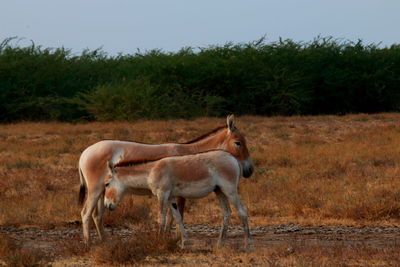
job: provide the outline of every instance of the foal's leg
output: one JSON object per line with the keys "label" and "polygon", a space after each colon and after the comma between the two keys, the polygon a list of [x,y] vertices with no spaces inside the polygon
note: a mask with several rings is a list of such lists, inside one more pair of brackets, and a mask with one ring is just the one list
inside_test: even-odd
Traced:
{"label": "foal's leg", "polygon": [[183,248],[185,247],[185,243],[187,239],[186,231],[185,231],[183,222],[182,217],[178,209],[177,203],[173,200],[170,204],[171,204],[171,210],[174,216],[176,221],[179,226],[179,230],[181,235],[181,248]]}
{"label": "foal's leg", "polygon": [[164,231],[166,232],[171,230],[173,221],[173,214],[171,209],[167,209],[167,216],[166,223]]}
{"label": "foal's leg", "polygon": [[176,199],[178,206],[179,212],[182,218],[183,221],[184,215],[184,210],[186,199],[182,197],[176,197]]}
{"label": "foal's leg", "polygon": [[[183,216],[185,204],[185,201],[186,199],[182,197],[176,197],[176,202],[178,206],[179,211],[182,218],[183,221]],[[173,219],[173,214],[171,210],[168,210],[167,213],[167,222],[165,231],[167,231],[171,230]],[[177,228],[176,231],[177,236],[179,235],[179,231]]]}
{"label": "foal's leg", "polygon": [[242,222],[245,234],[245,247],[248,248],[253,248],[253,243],[249,228],[248,221],[247,210],[245,206],[242,203],[236,191],[226,195],[231,203],[233,204],[238,212]]}
{"label": "foal's leg", "polygon": [[169,192],[162,192],[164,191],[157,193],[157,195],[159,203],[159,219],[158,217],[159,225],[159,233],[164,232],[165,230],[166,218],[166,214],[168,206],[168,204]]}
{"label": "foal's leg", "polygon": [[221,230],[219,238],[217,245],[217,247],[221,247],[224,246],[225,241],[229,224],[230,219],[231,215],[231,209],[230,209],[228,200],[225,194],[223,194],[221,190],[216,190],[215,192],[219,201],[223,214],[223,221]]}
{"label": "foal's leg", "polygon": [[104,228],[103,217],[105,208],[104,207],[104,193],[102,193],[99,198],[97,202],[97,206],[92,214],[92,217],[95,223],[96,228],[100,238],[100,240],[104,240]]}

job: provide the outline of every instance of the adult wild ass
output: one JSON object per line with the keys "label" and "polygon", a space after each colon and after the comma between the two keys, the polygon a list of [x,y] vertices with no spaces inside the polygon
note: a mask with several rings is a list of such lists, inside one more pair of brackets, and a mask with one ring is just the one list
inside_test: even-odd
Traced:
{"label": "adult wild ass", "polygon": [[[161,157],[191,154],[197,153],[214,149],[221,149],[229,152],[239,160],[243,166],[243,176],[250,177],[253,171],[253,163],[249,155],[245,138],[235,126],[235,120],[232,114],[227,117],[227,125],[218,128],[193,140],[186,143],[156,144],[147,144],[135,142],[112,140],[107,140],[101,141],[90,146],[83,151],[80,157],[79,163],[80,185],[79,202],[83,203],[87,191],[87,197],[81,213],[84,238],[86,244],[89,245],[90,239],[89,228],[90,218],[92,217],[101,240],[104,236],[103,216],[104,210],[104,192],[105,190],[104,181],[109,172],[108,167],[108,161],[114,166],[120,166],[141,163],[161,158]],[[183,215],[185,200],[184,198],[178,198],[177,203],[181,215]],[[133,193],[142,193],[138,191]]]}
{"label": "adult wild ass", "polygon": [[208,195],[212,192],[216,193],[223,212],[223,222],[218,242],[218,246],[222,246],[225,240],[231,213],[229,203],[234,205],[237,210],[242,221],[245,234],[245,247],[249,248],[252,247],[252,239],[249,230],[247,212],[246,208],[239,199],[237,187],[244,168],[243,163],[228,152],[220,150],[215,150],[191,155],[177,156],[167,157],[153,162],[145,163],[140,166],[124,167],[115,167],[110,163],[109,178],[106,178],[105,183],[106,188],[105,195],[105,206],[112,211],[121,200],[126,190],[131,189],[138,190],[151,190],[152,194],[157,196],[159,204],[159,224],[160,230],[164,229],[166,221],[166,214],[167,208],[171,208],[176,221],[177,221],[181,235],[182,247],[184,247],[187,238],[181,215],[177,207],[175,198],[180,197],[192,199],[202,198]]}

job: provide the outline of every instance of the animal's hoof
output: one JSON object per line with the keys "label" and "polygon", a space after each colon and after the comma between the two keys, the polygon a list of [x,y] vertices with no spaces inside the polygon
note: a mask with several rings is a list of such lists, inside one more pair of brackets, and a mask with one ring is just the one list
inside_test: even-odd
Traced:
{"label": "animal's hoof", "polygon": [[190,243],[189,241],[185,239],[186,240],[181,240],[179,247],[182,249],[183,249],[187,248]]}

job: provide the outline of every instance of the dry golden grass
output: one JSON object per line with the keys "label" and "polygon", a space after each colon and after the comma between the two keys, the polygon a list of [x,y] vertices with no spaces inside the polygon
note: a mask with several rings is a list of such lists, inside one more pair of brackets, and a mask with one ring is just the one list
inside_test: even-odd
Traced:
{"label": "dry golden grass", "polygon": [[[248,207],[251,226],[257,225],[289,222],[312,225],[337,223],[351,225],[400,225],[400,114],[291,117],[259,117],[247,116],[238,118],[238,127],[246,135],[250,151],[256,166],[256,173],[249,179],[243,179],[240,186],[240,195]],[[64,226],[69,222],[80,221],[80,208],[77,204],[79,182],[77,164],[80,153],[89,145],[103,139],[119,139],[153,143],[180,142],[194,138],[224,123],[224,118],[201,118],[193,121],[180,120],[74,124],[60,123],[23,123],[0,125],[0,226],[35,226],[50,228]],[[101,245],[89,253],[81,249],[81,238],[77,235],[66,249],[66,255],[86,255],[106,264],[125,262],[139,262],[150,265],[183,265],[187,264],[225,266],[259,265],[268,266],[360,266],[399,265],[399,248],[397,243],[393,248],[355,247],[344,247],[339,243],[333,247],[289,244],[285,247],[259,250],[248,253],[231,250],[215,251],[209,248],[162,256],[168,249],[162,245],[158,250],[161,256],[148,258],[139,253],[138,259],[130,256],[136,251],[118,247],[118,241],[110,241],[116,249],[109,250]],[[107,226],[136,226],[155,221],[156,201],[153,197],[127,196],[114,213],[106,212],[105,221]],[[185,217],[186,222],[219,224],[221,217],[214,195],[198,201],[188,201]],[[27,251],[15,247],[3,238],[1,245],[1,251],[11,251],[14,256],[5,260],[21,265],[26,260],[40,263],[44,258],[36,258]],[[131,248],[145,249],[135,243]],[[233,221],[238,224],[238,218],[234,215]],[[113,255],[120,248],[121,255]],[[155,244],[150,242],[150,249]]]}
{"label": "dry golden grass", "polygon": [[[306,224],[342,223],[347,224],[377,224],[398,223],[400,216],[400,119],[400,114],[366,115],[295,117],[242,117],[238,119],[238,126],[246,134],[250,151],[256,165],[256,173],[249,179],[243,179],[240,189],[242,199],[247,203],[252,224],[278,223],[291,221]],[[224,119],[212,118],[201,118],[193,121],[180,120],[158,121],[140,121],[133,123],[96,123],[78,124],[56,123],[24,123],[1,125],[0,130],[0,196],[0,225],[40,225],[50,227],[67,222],[80,220],[80,209],[77,205],[78,183],[77,164],[80,153],[89,145],[103,139],[120,139],[156,143],[186,141],[224,123]],[[134,196],[124,199],[117,211],[106,215],[106,224],[128,225],[154,218],[156,201],[152,198]],[[188,202],[186,222],[216,222],[220,220],[218,208],[213,195],[203,200]]]}
{"label": "dry golden grass", "polygon": [[178,251],[177,240],[173,238],[170,234],[160,235],[155,231],[151,225],[144,225],[144,226],[137,228],[135,234],[126,240],[122,240],[119,238],[108,239],[107,242],[101,243],[92,250],[90,256],[98,264],[137,264],[143,262],[152,257],[169,256]]}
{"label": "dry golden grass", "polygon": [[400,254],[399,245],[384,249],[374,248],[362,245],[354,246],[344,246],[339,242],[330,247],[318,244],[287,244],[277,248],[258,250],[250,252],[233,249],[192,251],[187,251],[186,253],[168,257],[169,258],[151,262],[147,265],[168,266],[172,265],[179,266],[184,266],[190,264],[197,266],[258,266],[277,267],[290,266],[294,267],[315,266],[315,267],[330,266],[334,267],[339,266],[400,266]]}
{"label": "dry golden grass", "polygon": [[4,266],[3,265],[12,267],[27,266],[46,266],[52,259],[39,250],[34,250],[23,248],[21,248],[15,244],[15,242],[3,235],[0,235],[0,266]]}

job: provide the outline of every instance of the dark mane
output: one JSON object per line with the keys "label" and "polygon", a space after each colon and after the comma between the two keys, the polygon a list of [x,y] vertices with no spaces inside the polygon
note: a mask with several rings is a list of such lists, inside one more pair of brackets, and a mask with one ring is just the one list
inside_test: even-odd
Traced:
{"label": "dark mane", "polygon": [[195,155],[199,154],[206,153],[213,151],[223,151],[229,153],[231,153],[222,149],[212,149],[204,151],[195,153],[180,155],[167,155],[161,156],[157,158],[153,159],[143,159],[137,160],[125,161],[119,162],[113,166],[114,168],[117,167],[124,167],[131,166],[140,165],[157,161],[165,158],[172,157],[179,157],[191,155]]}
{"label": "dark mane", "polygon": [[220,126],[211,131],[196,138],[187,142],[181,143],[179,144],[191,144],[206,138],[217,132],[219,132],[221,130],[226,128],[227,127],[225,124],[224,126]]}

